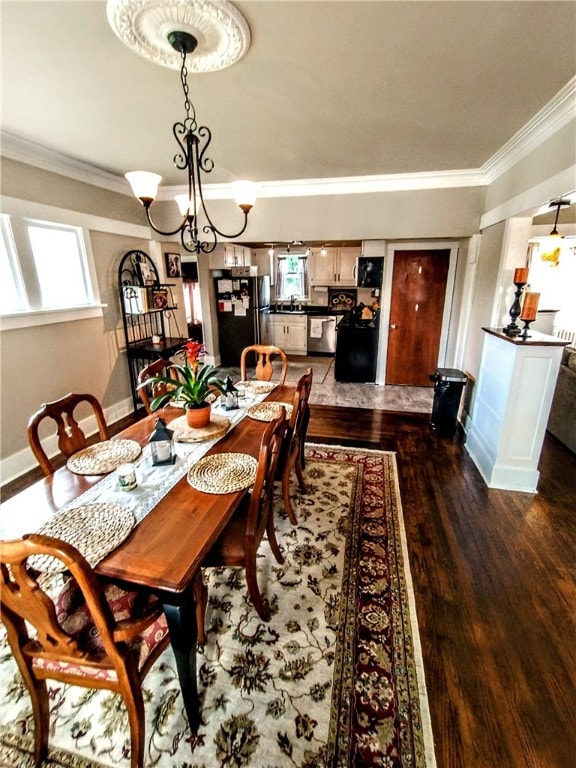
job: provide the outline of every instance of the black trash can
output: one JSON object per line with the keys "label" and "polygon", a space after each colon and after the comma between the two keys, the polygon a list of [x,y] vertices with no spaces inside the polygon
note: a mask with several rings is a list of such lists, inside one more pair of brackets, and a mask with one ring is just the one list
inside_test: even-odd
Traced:
{"label": "black trash can", "polygon": [[467,380],[466,374],[459,370],[447,368],[439,368],[428,377],[435,382],[433,408],[430,423],[432,429],[440,436],[453,436],[456,429],[456,422],[463,388]]}

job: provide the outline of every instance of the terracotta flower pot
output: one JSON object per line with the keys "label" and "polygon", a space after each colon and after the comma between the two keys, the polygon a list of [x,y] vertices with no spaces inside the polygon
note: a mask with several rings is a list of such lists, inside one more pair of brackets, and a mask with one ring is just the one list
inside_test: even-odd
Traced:
{"label": "terracotta flower pot", "polygon": [[204,405],[193,408],[189,408],[185,410],[188,427],[196,428],[202,428],[209,425],[211,416],[211,403],[204,403]]}

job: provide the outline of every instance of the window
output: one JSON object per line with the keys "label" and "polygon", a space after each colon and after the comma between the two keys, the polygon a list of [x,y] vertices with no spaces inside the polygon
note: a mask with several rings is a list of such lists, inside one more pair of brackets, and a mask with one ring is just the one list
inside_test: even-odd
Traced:
{"label": "window", "polygon": [[2,214],[0,218],[0,312],[3,330],[15,328],[98,316],[102,314],[94,272],[89,260],[88,247],[82,227],[46,221],[16,215]]}
{"label": "window", "polygon": [[293,255],[287,254],[278,256],[277,264],[276,287],[276,298],[282,300],[290,299],[292,297],[302,299],[307,298],[308,290],[308,273],[307,256],[303,255]]}
{"label": "window", "polygon": [[12,257],[15,253],[15,249],[9,217],[5,215],[0,215],[0,276],[0,313],[11,313],[25,310],[27,306],[27,301],[18,265]]}
{"label": "window", "polygon": [[91,301],[81,229],[38,222],[26,222],[40,294],[40,308],[47,309],[86,305]]}

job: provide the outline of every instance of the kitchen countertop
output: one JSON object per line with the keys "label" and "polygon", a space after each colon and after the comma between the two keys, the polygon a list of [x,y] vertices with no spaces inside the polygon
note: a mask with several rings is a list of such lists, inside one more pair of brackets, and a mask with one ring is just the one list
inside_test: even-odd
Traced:
{"label": "kitchen countertop", "polygon": [[346,314],[345,311],[341,311],[335,310],[327,306],[311,306],[303,306],[299,309],[293,309],[276,307],[272,306],[267,310],[268,314],[304,315],[316,315],[339,316]]}

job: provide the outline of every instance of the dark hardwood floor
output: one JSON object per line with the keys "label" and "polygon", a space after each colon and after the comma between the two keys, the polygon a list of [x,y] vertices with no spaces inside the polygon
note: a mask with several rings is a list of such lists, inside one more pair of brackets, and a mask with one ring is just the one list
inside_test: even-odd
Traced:
{"label": "dark hardwood floor", "polygon": [[[431,713],[438,768],[571,768],[576,765],[576,536],[576,457],[547,433],[540,462],[541,475],[538,495],[487,489],[459,438],[438,438],[428,427],[429,414],[424,414],[312,405],[308,437],[310,441],[396,451],[400,486]],[[36,470],[2,490],[5,498],[41,475]],[[112,428],[116,433],[127,421]]]}
{"label": "dark hardwood floor", "polygon": [[576,457],[547,432],[541,455],[539,494],[518,493],[487,488],[459,438],[439,438],[428,428],[429,415],[312,406],[308,440],[396,451],[403,508],[427,684],[438,768],[573,768],[576,764]]}

